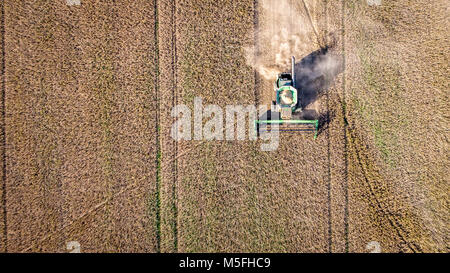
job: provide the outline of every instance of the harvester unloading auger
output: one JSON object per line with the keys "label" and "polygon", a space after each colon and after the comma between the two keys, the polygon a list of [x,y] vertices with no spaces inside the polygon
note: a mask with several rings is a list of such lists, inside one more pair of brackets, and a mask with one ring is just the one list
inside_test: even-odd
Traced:
{"label": "harvester unloading auger", "polygon": [[277,79],[274,84],[274,87],[276,95],[276,101],[272,101],[271,109],[268,113],[266,119],[260,119],[255,121],[255,128],[258,135],[263,132],[271,131],[288,132],[305,132],[314,133],[314,139],[317,138],[319,124],[319,120],[308,120],[303,118],[301,103],[299,93],[296,88],[295,83],[295,57],[292,57],[292,68],[291,73],[283,73],[279,74]]}

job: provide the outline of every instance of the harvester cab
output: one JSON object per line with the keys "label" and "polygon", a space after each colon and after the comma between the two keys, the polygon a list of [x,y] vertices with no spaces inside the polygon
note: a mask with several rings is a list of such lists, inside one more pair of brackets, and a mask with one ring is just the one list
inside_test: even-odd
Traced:
{"label": "harvester cab", "polygon": [[280,74],[279,74],[277,79],[275,82],[276,89],[277,88],[279,88],[283,86],[294,86],[294,83],[292,78],[292,74],[290,73],[282,73]]}
{"label": "harvester cab", "polygon": [[309,132],[314,133],[314,140],[317,136],[319,121],[317,120],[312,120],[304,119],[303,117],[300,98],[298,90],[296,89],[295,80],[295,57],[292,57],[292,64],[291,73],[283,73],[279,74],[274,84],[274,90],[276,99],[272,103],[270,112],[267,114],[265,119],[259,119],[255,121],[255,128],[258,135],[264,132],[276,130],[283,132]]}

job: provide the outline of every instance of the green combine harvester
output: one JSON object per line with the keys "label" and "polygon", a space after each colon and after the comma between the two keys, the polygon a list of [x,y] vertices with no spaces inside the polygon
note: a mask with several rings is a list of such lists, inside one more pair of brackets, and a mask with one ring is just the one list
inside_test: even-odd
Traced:
{"label": "green combine harvester", "polygon": [[255,121],[255,128],[258,135],[264,132],[272,131],[287,132],[300,132],[313,133],[316,140],[319,124],[319,120],[307,120],[303,118],[301,103],[298,92],[295,85],[295,57],[292,57],[292,68],[291,73],[283,73],[279,74],[277,79],[274,84],[274,87],[276,95],[276,101],[272,101],[272,106],[265,119],[260,119]]}

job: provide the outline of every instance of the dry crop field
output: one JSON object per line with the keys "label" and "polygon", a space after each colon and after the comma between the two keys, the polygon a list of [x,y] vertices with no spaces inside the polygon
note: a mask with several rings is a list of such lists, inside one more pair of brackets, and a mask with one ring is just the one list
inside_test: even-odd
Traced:
{"label": "dry crop field", "polygon": [[[338,1],[288,0],[167,0],[65,1],[13,1],[1,1],[1,112],[2,170],[0,194],[0,252],[69,252],[75,247],[84,252],[449,252],[448,128],[448,8],[447,1],[401,0],[342,0]],[[288,70],[291,55],[296,56],[297,81],[305,94],[305,109],[322,124],[317,139],[305,134],[282,134],[276,151],[261,151],[264,140],[174,140],[170,131],[176,120],[171,109],[182,104],[193,110],[195,98],[201,98],[203,106],[215,105],[222,109],[231,105],[268,106],[273,98],[273,82],[277,73]],[[204,113],[203,125],[211,118]]]}

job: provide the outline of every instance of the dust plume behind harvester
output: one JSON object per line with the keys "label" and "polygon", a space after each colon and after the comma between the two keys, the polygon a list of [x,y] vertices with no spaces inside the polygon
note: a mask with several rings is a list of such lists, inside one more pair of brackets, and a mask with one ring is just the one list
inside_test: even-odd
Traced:
{"label": "dust plume behind harvester", "polygon": [[314,134],[314,139],[317,138],[319,120],[313,120],[305,119],[301,105],[302,96],[301,91],[296,89],[295,78],[295,57],[292,57],[292,65],[291,72],[280,73],[277,78],[274,84],[275,98],[271,105],[271,109],[266,114],[255,121],[255,128],[258,135],[265,132],[275,131],[284,132],[290,132],[309,133]]}

